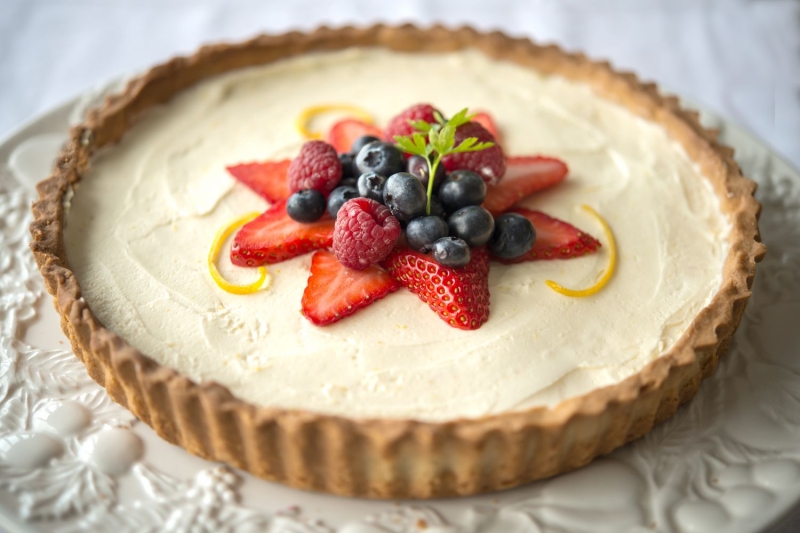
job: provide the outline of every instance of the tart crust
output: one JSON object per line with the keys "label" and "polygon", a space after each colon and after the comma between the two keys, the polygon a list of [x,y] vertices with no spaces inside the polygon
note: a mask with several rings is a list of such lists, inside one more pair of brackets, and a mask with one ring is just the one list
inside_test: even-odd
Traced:
{"label": "tart crust", "polygon": [[[757,263],[766,254],[757,229],[760,204],[754,199],[755,183],[743,177],[733,158],[733,150],[716,142],[717,132],[701,128],[697,113],[680,108],[678,98],[660,95],[654,83],[641,83],[633,74],[613,71],[609,64],[498,33],[479,33],[471,28],[382,27],[321,29],[307,34],[262,35],[244,43],[206,46],[190,57],[178,57],[131,81],[122,93],[108,98],[102,107],[91,111],[83,124],[73,128],[49,178],[37,184],[39,199],[33,204],[32,251],[75,354],[86,364],[89,375],[107,390],[109,395],[154,429],[162,438],[204,458],[226,462],[265,479],[304,489],[369,498],[428,498],[472,494],[508,488],[574,469],[641,436],[670,416],[696,393],[702,379],[710,376],[726,351],[747,304]],[[196,383],[143,354],[100,323],[81,294],[81,288],[67,262],[63,236],[65,195],[88,169],[93,152],[117,141],[142,114],[198,81],[239,68],[268,63],[312,51],[333,50],[374,45],[402,52],[444,52],[474,47],[488,56],[591,85],[598,94],[667,129],[711,182],[732,225],[720,289],[670,351],[624,381],[562,402],[556,406],[436,423],[411,420],[356,419],[295,410],[259,407],[234,397],[224,386],[214,382]]]}

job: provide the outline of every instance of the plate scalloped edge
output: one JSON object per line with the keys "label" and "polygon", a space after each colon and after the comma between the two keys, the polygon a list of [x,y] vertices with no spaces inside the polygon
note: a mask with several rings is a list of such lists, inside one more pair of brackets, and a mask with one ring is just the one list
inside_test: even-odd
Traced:
{"label": "plate scalloped edge", "polygon": [[[24,185],[36,181],[29,163],[53,156],[53,135],[38,136],[19,144],[7,161],[0,161],[0,449],[0,490],[11,496],[18,517],[37,529],[64,531],[86,530],[261,531],[376,533],[436,532],[441,533],[628,531],[756,531],[774,522],[800,499],[800,356],[800,332],[790,317],[800,316],[800,175],[739,129],[712,118],[725,143],[734,146],[744,173],[759,182],[762,236],[770,251],[760,268],[751,299],[729,353],[712,378],[703,383],[697,397],[676,415],[643,438],[575,472],[503,493],[456,501],[392,505],[385,502],[369,502],[370,515],[346,520],[307,516],[305,510],[292,506],[270,513],[241,504],[243,494],[261,481],[203,460],[188,479],[172,476],[147,461],[144,442],[135,430],[139,422],[89,378],[82,363],[68,350],[40,348],[23,342],[21,331],[37,320],[37,306],[46,292],[27,246],[32,190]],[[71,117],[79,117],[95,97],[105,93],[101,90],[72,104]],[[136,485],[134,499],[121,487],[124,483]],[[303,500],[303,493],[290,490],[287,500]],[[147,446],[170,445],[157,440]]]}

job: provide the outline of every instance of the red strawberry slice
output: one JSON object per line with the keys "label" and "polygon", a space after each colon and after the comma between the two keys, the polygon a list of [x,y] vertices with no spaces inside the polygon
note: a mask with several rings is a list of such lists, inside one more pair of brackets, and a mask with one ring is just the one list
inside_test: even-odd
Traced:
{"label": "red strawberry slice", "polygon": [[230,253],[232,264],[251,267],[281,262],[306,253],[331,246],[335,221],[326,215],[319,221],[312,223],[300,223],[290,218],[286,212],[286,200],[273,206],[257,218],[243,226],[235,236]]}
{"label": "red strawberry slice", "polygon": [[512,156],[507,158],[505,175],[499,184],[489,186],[483,206],[496,217],[524,198],[534,193],[550,187],[562,181],[568,173],[568,166],[559,159],[539,156]]}
{"label": "red strawberry slice", "polygon": [[235,178],[271,203],[279,202],[287,198],[290,194],[287,179],[287,170],[292,160],[286,160],[245,163],[226,167],[227,171]]}
{"label": "red strawberry slice", "polygon": [[489,317],[489,299],[488,278],[489,266],[487,253],[484,248],[472,249],[472,260],[463,268],[449,268],[438,263],[431,256],[403,247],[396,247],[382,263],[387,268],[394,279],[417,295],[446,322],[453,327],[468,330],[478,329]]}
{"label": "red strawberry slice", "polygon": [[345,153],[350,152],[354,141],[360,137],[368,135],[382,138],[382,130],[372,125],[366,123],[357,119],[349,118],[336,122],[331,128],[328,134],[328,143],[332,145],[338,153]]}
{"label": "red strawberry slice", "polygon": [[302,298],[302,313],[314,324],[322,326],[336,322],[350,315],[393,292],[399,289],[401,285],[392,278],[387,271],[377,265],[373,265],[363,270],[354,270],[342,265],[333,253],[326,251],[316,251],[312,258],[311,273]]}
{"label": "red strawberry slice", "polygon": [[536,231],[536,240],[532,249],[521,257],[510,259],[497,259],[501,262],[508,264],[538,260],[565,259],[587,255],[596,252],[601,245],[598,240],[566,222],[549,216],[544,213],[524,208],[516,208],[509,211],[526,217],[533,225]]}
{"label": "red strawberry slice", "polygon": [[498,129],[495,122],[491,115],[487,112],[483,111],[478,111],[480,112],[475,113],[471,120],[480,124],[493,135],[498,144],[502,144]]}

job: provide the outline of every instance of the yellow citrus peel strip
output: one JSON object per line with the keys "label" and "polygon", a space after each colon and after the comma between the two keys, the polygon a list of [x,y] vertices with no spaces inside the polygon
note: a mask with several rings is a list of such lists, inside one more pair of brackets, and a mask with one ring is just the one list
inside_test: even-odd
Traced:
{"label": "yellow citrus peel strip", "polygon": [[267,277],[267,269],[263,266],[259,267],[259,276],[258,280],[246,285],[239,285],[229,282],[223,278],[216,265],[216,262],[223,244],[232,233],[245,224],[258,217],[261,213],[255,212],[241,217],[219,231],[216,236],[212,244],[208,257],[208,266],[211,277],[219,287],[229,293],[242,295],[247,294],[251,294],[259,290],[263,285]]}
{"label": "yellow citrus peel strip", "polygon": [[357,106],[349,104],[323,104],[307,107],[300,113],[296,119],[295,124],[296,129],[307,139],[320,139],[322,136],[320,132],[311,130],[309,125],[316,116],[330,112],[343,112],[350,113],[364,122],[371,125],[373,122],[373,118],[371,114],[365,110]]}
{"label": "yellow citrus peel strip", "polygon": [[592,295],[598,292],[605,286],[612,276],[615,269],[617,258],[616,244],[611,230],[605,219],[591,207],[587,205],[582,205],[581,207],[596,218],[603,228],[608,244],[610,258],[608,267],[596,284],[585,289],[579,290],[566,288],[551,280],[546,280],[546,284],[555,291],[563,295],[573,297],[584,297]]}

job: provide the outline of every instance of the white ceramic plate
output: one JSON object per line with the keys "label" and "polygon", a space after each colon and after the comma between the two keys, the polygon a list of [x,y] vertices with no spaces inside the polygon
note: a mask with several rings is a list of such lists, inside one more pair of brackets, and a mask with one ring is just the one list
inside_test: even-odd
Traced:
{"label": "white ceramic plate", "polygon": [[469,533],[726,531],[730,533],[759,531],[776,522],[800,502],[800,175],[745,132],[712,116],[706,122],[721,129],[724,142],[737,148],[737,158],[746,173],[760,183],[759,197],[764,205],[761,227],[770,252],[759,268],[753,295],[731,349],[711,379],[704,382],[697,397],[674,417],[642,439],[578,471],[507,492],[458,499],[417,502],[368,501],[305,493],[253,478],[248,474],[196,458],[164,441],[109,398],[70,351],[28,248],[29,206],[34,197],[34,183],[46,176],[70,122],[79,119],[98,94],[91,92],[29,123],[0,144],[0,526],[12,531],[232,531],[386,533]]}

